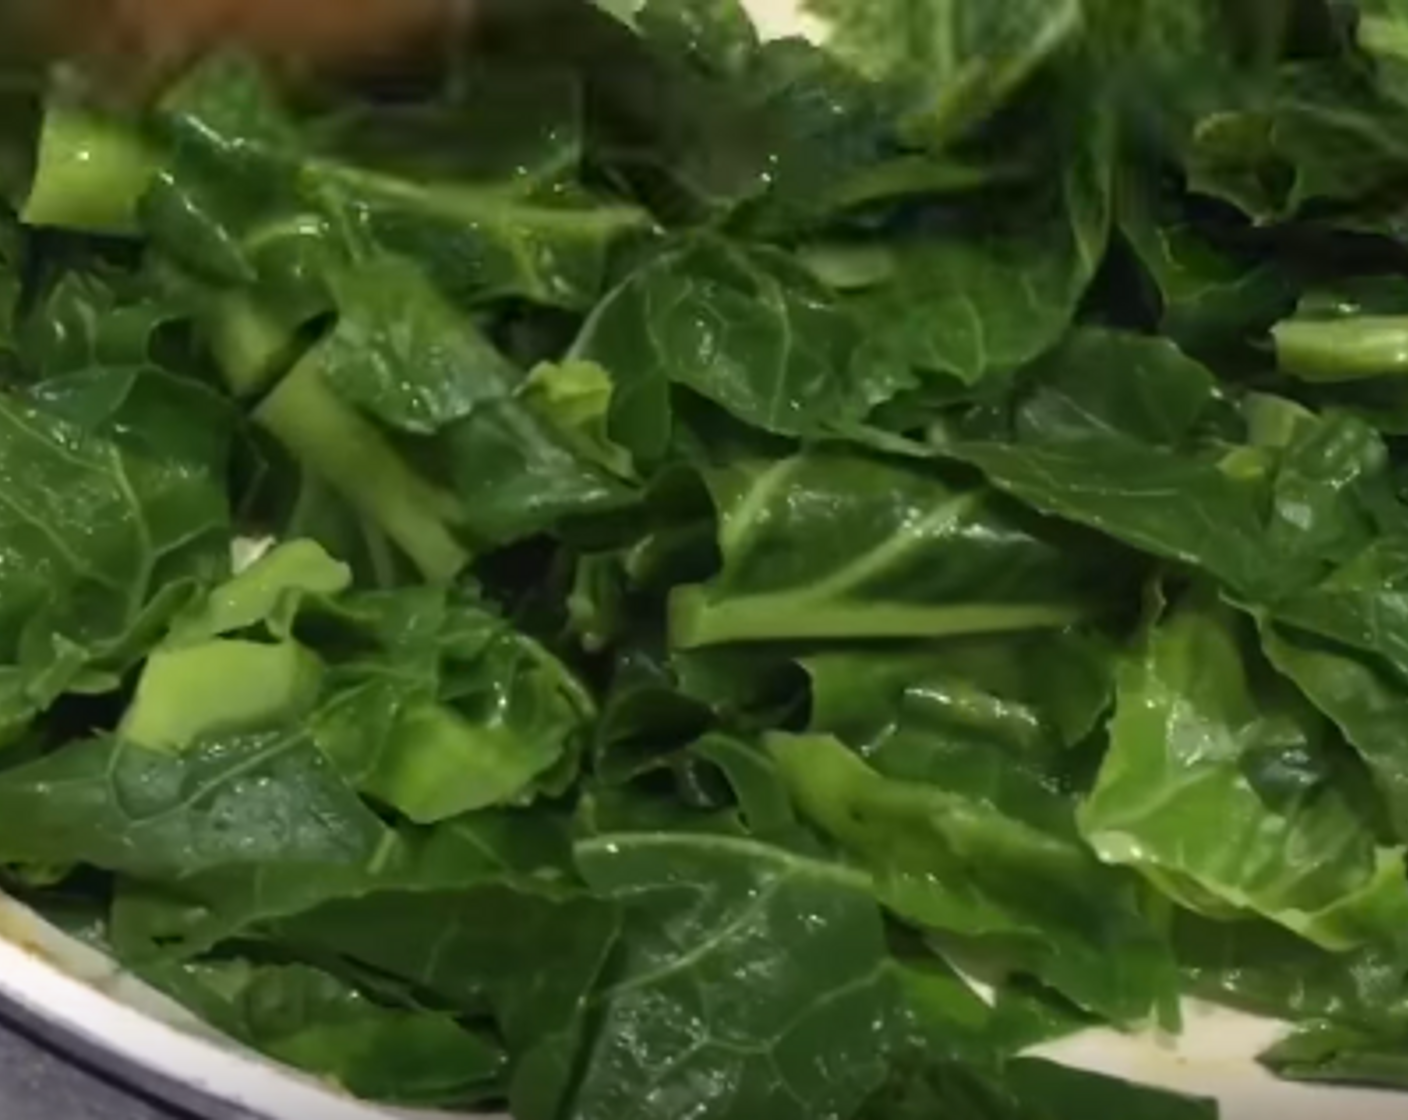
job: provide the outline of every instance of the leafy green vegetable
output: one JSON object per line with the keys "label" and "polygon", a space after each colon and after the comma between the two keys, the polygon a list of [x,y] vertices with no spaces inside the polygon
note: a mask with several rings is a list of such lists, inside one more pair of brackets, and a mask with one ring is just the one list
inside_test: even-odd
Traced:
{"label": "leafy green vegetable", "polygon": [[857,421],[904,386],[904,371],[866,366],[861,325],[791,256],[759,251],[745,253],[731,246],[703,242],[660,257],[632,276],[595,311],[572,353],[608,369],[616,386],[611,419],[612,432],[639,456],[656,460],[668,448],[671,423],[671,385],[681,385],[721,405],[742,421],[778,435],[807,435]]}
{"label": "leafy green vegetable", "polygon": [[1379,657],[1401,674],[1408,669],[1408,648],[1404,642],[1402,588],[1405,543],[1396,533],[1379,536],[1316,585],[1286,599],[1277,609],[1277,617],[1296,627]]}
{"label": "leafy green vegetable", "polygon": [[[1031,824],[1006,812],[981,795],[964,796],[927,783],[885,780],[830,737],[772,737],[768,744],[800,809],[874,875],[876,895],[890,910],[919,925],[971,938],[990,938],[1007,948],[1020,963],[1079,1005],[1117,1021],[1134,1021],[1149,1014],[1172,992],[1171,961],[1140,912],[1136,893],[1118,873],[1106,873],[1073,835]],[[1102,898],[1098,916],[1091,902]]]}
{"label": "leafy green vegetable", "polygon": [[[1396,520],[1386,478],[1387,459],[1381,436],[1366,424],[1340,414],[1294,419],[1272,440],[1270,421],[1252,417],[1238,434],[1255,443],[1233,444],[1203,435],[1217,408],[1199,368],[1162,344],[1088,335],[1032,371],[1039,380],[1020,405],[1012,438],[944,444],[942,450],[981,469],[993,484],[1042,511],[1098,529],[1142,551],[1212,575],[1242,599],[1270,604],[1306,593],[1337,564],[1355,565],[1357,553],[1372,544],[1376,523]],[[1148,398],[1117,379],[1120,367],[1096,365],[1091,356],[1116,357],[1142,356],[1133,373],[1149,377]],[[1071,402],[1065,383],[1075,370],[1087,370],[1079,401]],[[1065,364],[1069,356],[1086,357],[1081,366]],[[1154,436],[1176,447],[1153,445]]]}
{"label": "leafy green vegetable", "polygon": [[[416,269],[391,258],[335,276],[338,326],[298,364],[261,405],[255,418],[406,551],[429,579],[448,580],[468,561],[461,540],[501,544],[551,527],[566,515],[588,516],[629,502],[629,487],[577,452],[568,434],[532,408],[520,374],[475,327],[438,295]],[[392,441],[425,439],[422,454],[443,471],[439,485],[399,452]],[[389,291],[412,297],[413,318],[387,298]],[[383,433],[369,421],[372,416],[386,425]]]}
{"label": "leafy green vegetable", "polygon": [[1132,438],[1146,445],[1183,446],[1212,403],[1216,384],[1210,372],[1166,342],[1121,333],[1086,329],[1073,332],[1059,348],[1031,369],[1031,387],[1021,395],[1014,420],[1018,440],[1061,441],[1108,435]]}
{"label": "leafy green vegetable", "polygon": [[572,776],[588,720],[594,716],[593,702],[573,675],[547,651],[481,607],[432,596],[413,603],[374,599],[346,604],[347,617],[336,621],[356,627],[382,627],[388,611],[405,611],[407,632],[381,638],[383,653],[373,661],[354,660],[334,670],[339,687],[313,719],[313,733],[323,750],[358,787],[421,823],[431,823],[480,808],[529,801],[541,790]]}
{"label": "leafy green vegetable", "polygon": [[313,864],[358,864],[371,858],[383,838],[384,828],[302,731],[287,731],[255,736],[208,740],[178,755],[108,738],[72,744],[45,758],[0,776],[0,801],[16,827],[0,846],[3,857],[10,861],[63,863],[72,859],[143,877],[176,878],[215,868],[278,858]]}
{"label": "leafy green vegetable", "polygon": [[139,965],[190,959],[228,940],[245,937],[269,924],[305,916],[325,905],[361,905],[376,913],[388,893],[411,892],[423,894],[460,892],[447,906],[470,901],[459,896],[508,883],[510,891],[538,880],[549,892],[543,905],[553,901],[550,884],[564,880],[571,852],[563,823],[550,814],[535,816],[487,812],[464,817],[427,829],[382,830],[375,848],[362,861],[316,862],[275,856],[255,863],[224,866],[182,878],[174,889],[140,880],[122,879],[113,914],[113,944],[123,958]]}
{"label": "leafy green vegetable", "polygon": [[897,957],[896,974],[910,1026],[912,1045],[928,1053],[949,1055],[980,1063],[991,1063],[1018,1054],[1033,1045],[1079,1031],[1090,1022],[1084,1015],[1045,989],[1026,981],[1016,981],[994,991],[991,1003],[945,960],[927,954]]}
{"label": "leafy green vegetable", "polygon": [[301,966],[261,966],[238,961],[144,969],[143,977],[196,1010],[221,1030],[269,1055],[324,1078],[357,1095],[417,1105],[457,1105],[488,1091],[502,1070],[503,1058],[491,1042],[459,1028],[450,1016],[407,1008],[383,1007],[332,976]]}
{"label": "leafy green vegetable", "polygon": [[677,591],[672,604],[672,634],[677,645],[692,647],[730,642],[791,639],[920,637],[1061,627],[1088,615],[1094,608],[1093,583],[1017,511],[983,488],[953,487],[938,473],[828,449],[776,461],[737,461],[709,477],[720,511],[719,545],[725,562],[721,576],[709,585]]}
{"label": "leafy green vegetable", "polygon": [[1400,689],[1392,674],[1374,660],[1285,629],[1267,627],[1262,632],[1263,647],[1270,661],[1299,687],[1311,701],[1335,722],[1348,741],[1361,753],[1375,779],[1398,837],[1408,836],[1408,815],[1402,774],[1403,752],[1396,728],[1401,725],[1398,710]]}
{"label": "leafy green vegetable", "polygon": [[640,210],[598,202],[582,192],[562,192],[543,202],[521,188],[510,191],[443,173],[427,180],[422,166],[410,177],[345,161],[336,153],[320,151],[319,135],[340,131],[289,119],[270,85],[250,61],[227,56],[197,68],[163,97],[154,151],[115,122],[78,115],[61,105],[51,111],[31,208],[36,222],[108,233],[126,229],[133,213],[176,258],[212,279],[247,283],[287,240],[306,239],[338,254],[340,238],[363,238],[430,263],[436,279],[458,297],[485,300],[510,295],[575,307],[589,303],[600,287],[607,252],[614,240],[649,226]]}
{"label": "leafy green vegetable", "polygon": [[962,213],[950,225],[942,215],[912,236],[884,244],[882,251],[891,258],[886,281],[857,295],[858,313],[882,338],[874,346],[886,357],[930,376],[945,375],[971,385],[991,376],[1012,372],[1041,355],[1062,339],[1105,252],[1111,221],[1110,130],[1102,116],[1083,122],[1084,134],[1074,141],[1074,154],[1015,221],[1011,211]]}
{"label": "leafy green vegetable", "polygon": [[1109,1078],[1034,1060],[1021,1060],[990,1070],[939,1060],[906,1075],[875,1098],[861,1115],[867,1120],[916,1120],[937,1115],[973,1116],[1041,1120],[1074,1120],[1087,1115],[1132,1115],[1158,1120],[1201,1120],[1218,1115],[1216,1103],[1146,1089]]}
{"label": "leafy green vegetable", "polygon": [[831,23],[830,47],[872,79],[898,85],[910,103],[904,125],[911,138],[930,144],[939,144],[978,124],[1054,54],[1075,39],[1083,22],[1082,5],[1074,0],[1033,0],[993,5],[976,0],[927,0],[917,5],[902,3],[865,4],[854,0],[809,0],[807,7]]}
{"label": "leafy green vegetable", "polygon": [[1365,0],[1360,5],[1355,32],[1359,47],[1374,60],[1379,80],[1386,94],[1401,102],[1405,92],[1405,44],[1403,31],[1408,16],[1399,0]]}
{"label": "leafy green vegetable", "polygon": [[1401,1090],[1408,1082],[1408,1070],[1405,1066],[1399,1039],[1382,1039],[1345,1029],[1324,1025],[1314,1025],[1301,1028],[1268,1051],[1261,1058],[1261,1062],[1281,1077],[1297,1081],[1339,1083],[1363,1086],[1380,1086]]}
{"label": "leafy green vegetable", "polygon": [[[0,543],[6,575],[0,595],[0,618],[6,637],[0,657],[0,725],[6,737],[14,734],[67,691],[104,692],[116,687],[117,678],[158,634],[168,618],[207,582],[219,577],[228,563],[229,516],[220,478],[211,467],[208,447],[194,460],[161,429],[118,442],[73,423],[43,406],[10,396],[0,403],[0,467],[8,480],[0,521]],[[155,446],[140,446],[149,437]]]}
{"label": "leafy green vegetable", "polygon": [[1255,107],[1209,119],[1200,133],[1190,168],[1195,187],[1230,201],[1258,220],[1273,220],[1297,213],[1312,200],[1360,200],[1401,175],[1408,152],[1400,142],[1403,107],[1386,100],[1351,67],[1311,63],[1284,66],[1257,100]]}
{"label": "leafy green vegetable", "polygon": [[1099,725],[1111,701],[1108,654],[1099,643],[1072,633],[1021,635],[955,640],[882,657],[828,651],[811,655],[803,662],[812,682],[811,730],[837,735],[887,778],[936,786],[959,795],[980,799],[1003,813],[1043,829],[1070,834],[1074,828],[1073,807],[1063,788],[1078,772],[1072,755]]}
{"label": "leafy green vegetable", "polygon": [[697,0],[591,0],[598,6],[641,34],[713,68],[727,72],[737,68],[758,45],[757,33],[745,9],[731,0],[718,3],[701,2]]}
{"label": "leafy green vegetable", "polygon": [[517,1059],[507,1090],[516,1114],[532,1118],[556,1115],[573,1079],[575,1059],[587,1026],[588,997],[597,984],[616,936],[618,917],[610,906],[592,899],[555,898],[551,892],[525,883],[521,889],[489,882],[477,889],[403,893],[392,890],[363,898],[331,901],[283,925],[284,937],[351,957],[438,995],[452,1006],[481,1012],[487,1005]]}
{"label": "leafy green vegetable", "polygon": [[263,624],[279,635],[287,635],[305,598],[313,596],[334,596],[348,589],[352,580],[352,572],[311,541],[295,540],[276,546],[216,588],[174,622],[171,637],[177,645],[238,633]]}
{"label": "leafy green vegetable", "polygon": [[774,849],[720,838],[640,834],[593,838],[578,847],[578,862],[590,887],[628,907],[623,952],[600,999],[603,1024],[572,1106],[580,1117],[625,1114],[649,1118],[674,1107],[675,1090],[658,1082],[659,1064],[680,1069],[691,1105],[729,1118],[768,1113],[800,1118],[821,1110],[851,1113],[884,1077],[889,998],[880,914],[852,874]]}
{"label": "leafy green vegetable", "polygon": [[[1124,440],[1089,441],[1044,446],[990,445],[962,449],[963,457],[982,469],[999,487],[1051,514],[1066,517],[1111,534],[1153,555],[1207,570],[1233,588],[1261,589],[1278,585],[1284,577],[1266,551],[1260,530],[1257,488],[1209,463],[1165,453]],[[1225,527],[1227,532],[1209,533],[1208,525]]]}
{"label": "leafy green vegetable", "polygon": [[1265,260],[1230,241],[1218,228],[1207,232],[1167,202],[1157,187],[1130,175],[1117,190],[1117,225],[1157,292],[1160,331],[1192,353],[1205,353],[1229,346],[1255,335],[1286,314],[1295,296],[1295,283],[1278,262]]}
{"label": "leafy green vegetable", "polygon": [[1174,940],[1194,992],[1263,1016],[1305,1022],[1324,1022],[1384,1036],[1402,1035],[1406,1009],[1402,976],[1394,950],[1376,946],[1346,955],[1323,950],[1271,923],[1210,921],[1182,915],[1177,923]]}
{"label": "leafy green vegetable", "polygon": [[228,53],[193,60],[133,100],[76,59],[42,82],[40,52],[0,50],[0,883],[241,1043],[375,1101],[546,1120],[1088,1120],[1212,1120],[1216,1105],[1028,1058],[1031,1048],[1087,1027],[1177,1030],[1184,995],[1286,1022],[1263,1064],[1285,1078],[1408,1088],[1408,476],[1403,184],[1408,181],[1408,8],[1399,0],[815,0],[766,7],[733,0],[542,0],[476,6],[472,39],[455,27],[401,65],[329,73]]}
{"label": "leafy green vegetable", "polygon": [[1176,605],[1121,671],[1110,749],[1095,787],[1079,811],[1082,833],[1104,860],[1137,867],[1165,892],[1195,911],[1226,919],[1247,911],[1263,915],[1326,947],[1343,951],[1372,939],[1396,939],[1408,897],[1403,890],[1402,854],[1376,851],[1374,835],[1351,800],[1332,785],[1335,764],[1318,717],[1306,712],[1286,687],[1243,657],[1237,623],[1228,609],[1191,601]]}

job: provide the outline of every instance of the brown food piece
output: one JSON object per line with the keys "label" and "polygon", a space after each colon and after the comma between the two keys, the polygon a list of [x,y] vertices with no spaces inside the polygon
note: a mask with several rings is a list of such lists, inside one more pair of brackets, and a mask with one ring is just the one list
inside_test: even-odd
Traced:
{"label": "brown food piece", "polygon": [[387,61],[447,31],[449,25],[465,17],[473,0],[30,0],[38,5],[53,50],[95,59],[140,85],[152,81],[201,53],[226,45],[248,49],[281,63],[319,67],[357,66]]}

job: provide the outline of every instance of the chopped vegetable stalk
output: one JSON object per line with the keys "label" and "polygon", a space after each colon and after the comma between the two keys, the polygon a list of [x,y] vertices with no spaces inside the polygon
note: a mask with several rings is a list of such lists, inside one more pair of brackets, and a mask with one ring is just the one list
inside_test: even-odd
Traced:
{"label": "chopped vegetable stalk", "polygon": [[131,130],[94,112],[57,104],[46,113],[40,138],[33,184],[20,215],[27,225],[63,228],[86,233],[129,236],[138,233],[138,205],[161,167],[159,155]]}
{"label": "chopped vegetable stalk", "polygon": [[1293,376],[1321,382],[1352,381],[1381,376],[1408,373],[1408,317],[1359,316],[1329,321],[1286,321],[1274,329],[1277,357],[1282,369]]}
{"label": "chopped vegetable stalk", "polygon": [[438,490],[415,473],[371,423],[340,399],[323,381],[319,351],[311,351],[262,403],[256,413],[256,421],[277,438],[302,462],[314,471],[410,556],[427,580],[440,583],[454,579],[470,557],[456,539],[451,528],[459,512],[452,495]]}
{"label": "chopped vegetable stalk", "polygon": [[119,732],[132,743],[155,750],[180,751],[207,737],[263,731],[301,719],[316,706],[323,668],[316,658],[295,643],[267,644],[224,640],[153,653],[148,661],[132,703],[125,716]]}

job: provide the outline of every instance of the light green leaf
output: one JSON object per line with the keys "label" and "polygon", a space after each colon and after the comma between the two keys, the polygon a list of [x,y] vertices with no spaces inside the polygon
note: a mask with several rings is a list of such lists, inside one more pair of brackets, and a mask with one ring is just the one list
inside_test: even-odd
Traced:
{"label": "light green leaf", "polygon": [[1347,950],[1371,940],[1398,938],[1408,911],[1402,853],[1381,851],[1359,805],[1343,792],[1323,720],[1259,664],[1246,644],[1246,627],[1229,608],[1195,597],[1172,608],[1120,671],[1116,713],[1111,726],[1111,750],[1079,815],[1082,832],[1103,860],[1136,868],[1185,906],[1219,918],[1251,913],[1264,916],[1328,948]]}

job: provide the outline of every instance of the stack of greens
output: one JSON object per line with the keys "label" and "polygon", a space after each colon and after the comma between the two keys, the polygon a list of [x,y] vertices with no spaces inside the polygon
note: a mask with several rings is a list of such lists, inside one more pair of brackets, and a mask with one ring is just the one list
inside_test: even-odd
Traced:
{"label": "stack of greens", "polygon": [[4,884],[242,1041],[372,1099],[509,1110],[520,1120],[1195,1119],[1216,1109],[1018,1056],[1086,1025],[1174,1028],[1189,993],[1294,1023],[1265,1062],[1285,1077],[1408,1085],[1408,260],[1408,2],[1382,0],[811,0],[830,39],[763,43],[730,0],[489,4],[472,42],[367,86],[284,80],[241,58],[208,59],[141,110],[112,106],[71,72],[0,87],[4,174],[16,205],[0,226],[0,846]]}

